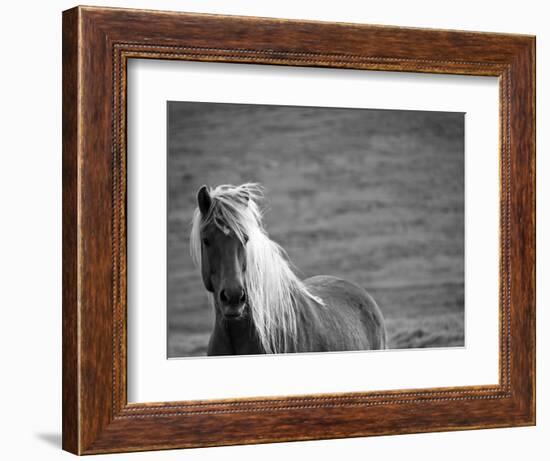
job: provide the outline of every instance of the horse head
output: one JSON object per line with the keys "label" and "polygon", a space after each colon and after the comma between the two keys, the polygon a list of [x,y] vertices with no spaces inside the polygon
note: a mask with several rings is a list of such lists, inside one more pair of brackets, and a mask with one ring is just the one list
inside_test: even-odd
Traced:
{"label": "horse head", "polygon": [[[201,274],[205,288],[212,293],[216,310],[225,320],[235,320],[243,317],[247,298],[244,280],[244,274],[246,270],[246,249],[247,235],[238,235],[230,225],[222,220],[215,210],[216,204],[206,186],[202,186],[197,193],[198,209],[201,215],[200,238]],[[239,198],[241,206],[245,206],[248,199],[244,194]]]}

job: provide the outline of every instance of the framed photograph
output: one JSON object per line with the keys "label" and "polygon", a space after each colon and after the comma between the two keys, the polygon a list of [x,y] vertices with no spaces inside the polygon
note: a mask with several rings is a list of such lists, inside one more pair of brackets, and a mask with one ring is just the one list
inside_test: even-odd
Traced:
{"label": "framed photograph", "polygon": [[535,38],[531,36],[88,7],[76,7],[63,13],[63,449],[76,454],[86,454],[531,425],[535,424]]}

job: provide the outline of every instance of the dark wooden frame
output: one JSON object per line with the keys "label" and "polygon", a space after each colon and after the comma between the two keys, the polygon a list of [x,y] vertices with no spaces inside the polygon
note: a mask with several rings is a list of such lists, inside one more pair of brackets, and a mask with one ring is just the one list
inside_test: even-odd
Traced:
{"label": "dark wooden frame", "polygon": [[[527,36],[328,23],[86,7],[79,7],[63,12],[63,449],[82,454],[375,435],[529,425],[535,424],[535,37]],[[500,263],[500,380],[499,385],[394,391],[145,404],[126,403],[126,166],[126,65],[129,58],[185,60],[496,76],[500,79],[501,250]]]}

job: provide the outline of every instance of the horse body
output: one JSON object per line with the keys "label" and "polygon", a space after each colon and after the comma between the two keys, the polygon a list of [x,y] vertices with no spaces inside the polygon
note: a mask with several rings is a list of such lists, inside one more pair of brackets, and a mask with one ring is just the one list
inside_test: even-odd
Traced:
{"label": "horse body", "polygon": [[[305,285],[317,296],[324,301],[324,305],[308,302],[301,306],[298,322],[298,339],[295,349],[286,352],[325,352],[386,349],[386,331],[382,314],[374,299],[364,290],[356,284],[331,276],[315,276],[304,281]],[[216,317],[215,326],[208,347],[208,355],[244,355],[265,353],[257,336],[252,320],[248,314],[239,319],[227,322],[221,317]]]}
{"label": "horse body", "polygon": [[311,352],[324,351],[348,351],[382,349],[386,349],[386,331],[383,316],[378,306],[372,297],[362,288],[351,282],[330,276],[315,276],[304,281],[305,285],[324,302],[324,306],[313,305],[309,306],[312,314],[308,319],[304,314],[302,322],[303,327],[299,335],[303,340],[299,340],[300,346],[300,352],[305,351]]}
{"label": "horse body", "polygon": [[192,256],[200,269],[204,284],[216,313],[214,328],[208,346],[208,355],[237,355],[298,352],[350,351],[386,349],[386,331],[382,314],[374,299],[362,288],[355,284],[332,276],[316,276],[302,281],[298,279],[289,264],[284,250],[267,236],[261,222],[261,214],[256,203],[261,191],[257,184],[245,184],[240,186],[220,186],[210,191],[204,186],[198,193],[199,206],[195,212],[191,237]]}

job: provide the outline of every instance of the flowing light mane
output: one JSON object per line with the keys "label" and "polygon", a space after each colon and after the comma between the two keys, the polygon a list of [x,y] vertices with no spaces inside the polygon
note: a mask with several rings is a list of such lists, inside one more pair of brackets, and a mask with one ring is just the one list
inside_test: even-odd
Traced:
{"label": "flowing light mane", "polygon": [[[224,232],[232,231],[245,246],[247,266],[244,276],[244,280],[250,312],[259,339],[266,353],[279,353],[296,351],[299,316],[299,306],[309,302],[323,304],[322,300],[312,294],[292,270],[285,250],[269,238],[262,224],[262,212],[257,203],[263,198],[263,188],[257,183],[248,183],[239,186],[221,185],[209,191],[212,201],[208,216],[203,218],[198,208],[194,212],[190,241],[191,255],[197,267],[201,269],[201,230],[210,223],[214,223]],[[209,293],[211,302],[214,303],[214,297]]]}

